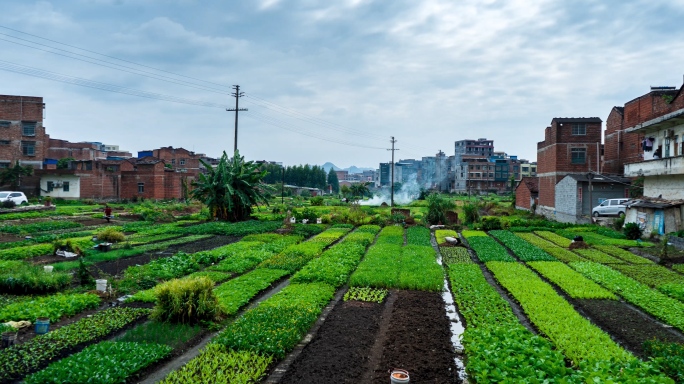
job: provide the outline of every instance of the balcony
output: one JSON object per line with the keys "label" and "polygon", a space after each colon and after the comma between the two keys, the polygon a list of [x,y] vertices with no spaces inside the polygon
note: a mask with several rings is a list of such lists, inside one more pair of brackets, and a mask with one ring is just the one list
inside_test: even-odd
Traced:
{"label": "balcony", "polygon": [[643,176],[647,177],[652,176],[677,175],[684,175],[684,156],[669,157],[662,159],[649,160],[625,165],[625,177],[634,177]]}

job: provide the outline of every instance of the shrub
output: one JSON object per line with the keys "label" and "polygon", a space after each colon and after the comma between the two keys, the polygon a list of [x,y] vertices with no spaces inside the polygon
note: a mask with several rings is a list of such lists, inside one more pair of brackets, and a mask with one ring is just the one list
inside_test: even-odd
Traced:
{"label": "shrub", "polygon": [[453,201],[445,197],[438,193],[434,193],[427,196],[428,208],[428,212],[424,219],[431,224],[448,224],[448,220],[446,214],[447,211],[455,209],[455,205]]}
{"label": "shrub", "polygon": [[623,231],[626,237],[631,240],[636,240],[640,238],[642,234],[642,230],[637,223],[628,223],[624,225]]}
{"label": "shrub", "polygon": [[324,202],[324,200],[322,196],[315,196],[310,199],[310,205],[313,206],[322,206]]}
{"label": "shrub", "polygon": [[124,233],[115,229],[116,228],[109,227],[97,233],[98,240],[108,242],[115,243],[124,241],[125,237]]}
{"label": "shrub", "polygon": [[500,230],[502,227],[500,219],[498,217],[490,216],[486,216],[482,218],[482,229],[486,231],[495,230]]}
{"label": "shrub", "polygon": [[209,278],[203,277],[192,279],[175,279],[160,285],[155,289],[155,293],[157,300],[157,304],[153,310],[152,317],[159,321],[166,321],[184,323],[196,323],[200,321],[210,321],[214,320],[221,314],[217,297],[213,293],[214,284]]}
{"label": "shrub", "polygon": [[12,200],[7,200],[2,202],[1,207],[7,209],[12,209],[16,207],[16,203]]}

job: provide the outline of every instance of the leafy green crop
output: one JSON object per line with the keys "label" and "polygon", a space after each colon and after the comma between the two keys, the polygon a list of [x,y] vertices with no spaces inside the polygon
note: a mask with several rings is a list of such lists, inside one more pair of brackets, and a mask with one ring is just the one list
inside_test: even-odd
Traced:
{"label": "leafy green crop", "polygon": [[428,228],[420,226],[414,226],[408,228],[406,232],[406,240],[407,244],[411,245],[415,245],[430,246],[430,231]]}
{"label": "leafy green crop", "polygon": [[631,252],[625,250],[616,246],[610,245],[594,245],[593,247],[603,252],[616,257],[633,264],[654,264],[651,260],[636,255]]}
{"label": "leafy green crop", "polygon": [[30,224],[16,225],[10,223],[4,224],[0,224],[0,232],[5,233],[9,233],[19,235],[50,231],[83,227],[83,225],[79,223],[65,220],[61,221],[55,220],[44,221]]}
{"label": "leafy green crop", "polygon": [[656,288],[666,284],[680,285],[684,285],[684,276],[670,269],[657,264],[645,265],[642,264],[636,265],[616,264],[611,266],[613,268],[621,272],[625,275],[651,287]]}
{"label": "leafy green crop", "polygon": [[[530,233],[520,233],[520,232],[515,235],[540,248],[557,259],[564,262],[585,261],[585,260],[576,254],[545,239]],[[568,239],[562,238],[564,240]]]}
{"label": "leafy green crop", "polygon": [[458,239],[459,237],[457,232],[452,230],[447,230],[439,229],[435,231],[435,235],[436,239],[438,245],[444,244],[446,242],[445,238],[448,237],[453,237]]}
{"label": "leafy green crop", "polygon": [[443,260],[447,265],[451,264],[460,263],[473,263],[468,249],[461,247],[440,247],[440,252],[442,256]]}
{"label": "leafy green crop", "polygon": [[204,223],[202,224],[185,227],[181,230],[185,234],[209,234],[229,236],[243,236],[253,234],[268,232],[272,232],[279,228],[282,224],[280,222],[268,221],[259,221],[254,220],[248,221],[234,223],[217,221]]}
{"label": "leafy green crop", "polygon": [[0,250],[0,260],[21,260],[39,256],[48,255],[52,254],[54,249],[52,244],[39,244],[35,245],[31,245],[13,248],[5,249]]}
{"label": "leafy green crop", "polygon": [[583,257],[588,260],[600,263],[609,264],[617,264],[624,263],[624,261],[609,255],[596,249],[576,249],[575,251]]}
{"label": "leafy green crop", "polygon": [[45,369],[26,378],[26,384],[51,383],[80,383],[95,382],[104,384],[125,382],[131,375],[145,367],[165,357],[171,352],[172,348],[166,345],[128,342],[110,342],[106,341],[87,347],[82,351],[52,364]]}
{"label": "leafy green crop", "polygon": [[548,240],[557,245],[564,248],[568,248],[572,241],[565,237],[559,235],[553,232],[547,231],[536,231],[535,233],[545,239]]}
{"label": "leafy green crop", "polygon": [[356,267],[366,251],[366,241],[356,242],[357,237],[352,238],[353,232],[341,242],[328,249],[319,257],[312,260],[307,264],[292,277],[291,281],[296,283],[323,282],[338,288],[347,282],[349,276]]}
{"label": "leafy green crop", "polygon": [[273,283],[289,273],[285,270],[271,269],[257,269],[246,274],[229,281],[214,289],[214,293],[217,297],[222,308],[226,314],[231,315],[235,314],[257,294],[267,288]]}
{"label": "leafy green crop", "polygon": [[490,235],[491,235],[498,239],[509,248],[510,248],[519,259],[525,261],[555,261],[557,260],[541,249],[527,242],[508,231],[499,230],[490,231]]}
{"label": "leafy green crop", "polygon": [[83,343],[87,343],[107,335],[132,323],[140,318],[148,315],[150,311],[146,309],[124,308],[117,307],[98,312],[92,316],[84,318],[74,323],[36,337],[26,342],[0,351],[0,381],[7,381],[11,379],[16,379],[44,365],[58,357],[60,353]]}
{"label": "leafy green crop", "polygon": [[496,261],[515,261],[514,258],[509,255],[506,249],[495,240],[487,236],[472,236],[468,238],[468,244],[476,253],[481,262]]}
{"label": "leafy green crop", "polygon": [[346,301],[353,300],[371,302],[381,303],[387,295],[388,291],[384,289],[365,288],[355,287],[351,287],[345,294],[343,299]]}
{"label": "leafy green crop", "polygon": [[444,280],[444,273],[442,267],[437,264],[435,250],[430,246],[408,245],[402,248],[399,266],[399,279],[398,283],[394,288],[413,290],[418,290],[440,292],[443,290]]}
{"label": "leafy green crop", "polygon": [[14,261],[0,261],[0,293],[30,294],[36,294],[48,293],[58,291],[70,285],[72,280],[71,274],[57,272],[45,273],[42,266],[35,266],[24,262]]}
{"label": "leafy green crop", "polygon": [[490,262],[486,265],[493,273],[495,277],[518,301],[534,324],[553,341],[556,346],[570,359],[576,364],[583,360],[596,361],[615,359],[619,361],[626,361],[632,359],[632,355],[614,342],[607,334],[576,312],[570,304],[557,294],[553,288],[541,280],[538,276],[521,264],[501,262]]}
{"label": "leafy green crop", "polygon": [[349,285],[354,287],[364,287],[391,288],[397,286],[399,280],[398,271],[398,265],[402,250],[402,245],[382,242],[383,232],[381,232],[375,244],[369,248],[364,259],[350,278]]}
{"label": "leafy green crop", "polygon": [[468,240],[475,237],[488,237],[488,236],[485,231],[469,230],[464,230],[460,233]]}
{"label": "leafy green crop", "polygon": [[100,303],[100,298],[96,295],[87,293],[85,294],[58,294],[42,297],[37,297],[30,300],[26,300],[8,305],[0,308],[0,322],[28,320],[33,322],[40,317],[49,317],[51,322],[55,322],[65,316],[73,316],[87,309],[97,308]]}
{"label": "leafy green crop", "polygon": [[190,383],[209,384],[257,383],[266,375],[266,371],[272,361],[272,357],[246,351],[232,351],[219,344],[209,344],[200,355],[190,361],[181,368],[171,373],[158,384],[185,384]]}
{"label": "leafy green crop", "polygon": [[124,334],[116,338],[115,341],[120,342],[130,342],[141,343],[162,344],[167,345],[175,349],[179,348],[202,332],[202,328],[198,325],[193,326],[185,324],[165,322],[148,321],[129,330]]}
{"label": "leafy green crop", "polygon": [[579,299],[606,299],[617,300],[617,297],[613,294],[569,267],[561,262],[552,262],[539,261],[535,262],[528,262],[528,265],[552,282],[557,285],[571,297]]}

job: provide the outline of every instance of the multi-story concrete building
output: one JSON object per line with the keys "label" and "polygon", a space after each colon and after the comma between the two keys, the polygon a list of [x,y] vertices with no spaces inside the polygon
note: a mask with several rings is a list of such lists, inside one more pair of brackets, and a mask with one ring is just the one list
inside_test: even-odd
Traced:
{"label": "multi-story concrete building", "polygon": [[[568,174],[585,174],[591,172],[600,173],[601,136],[602,120],[596,116],[589,118],[555,118],[551,121],[551,125],[545,129],[545,139],[537,144],[537,175],[539,179],[539,198],[538,207],[539,213],[555,218],[556,204],[556,184]],[[594,197],[588,204],[597,205],[598,197]]]}
{"label": "multi-story concrete building", "polygon": [[461,161],[461,156],[469,156],[490,157],[494,155],[494,141],[484,138],[480,138],[476,140],[469,139],[456,141],[455,144],[455,155],[457,163]]}

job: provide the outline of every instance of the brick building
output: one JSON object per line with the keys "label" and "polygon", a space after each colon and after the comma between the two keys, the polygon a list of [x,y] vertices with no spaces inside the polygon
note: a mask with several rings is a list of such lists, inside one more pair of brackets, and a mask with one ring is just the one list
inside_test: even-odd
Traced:
{"label": "brick building", "polygon": [[0,168],[6,168],[18,161],[23,165],[30,165],[37,169],[41,169],[43,165],[43,160],[46,156],[49,138],[43,125],[43,113],[45,105],[41,97],[0,95]]}
{"label": "brick building", "polygon": [[515,192],[515,208],[523,210],[533,211],[533,206],[537,203],[539,192],[539,179],[536,177],[523,177],[516,187]]}
{"label": "brick building", "polygon": [[684,103],[681,99],[676,97],[680,92],[675,87],[652,87],[648,93],[625,103],[624,107],[614,107],[611,111],[606,122],[604,165],[604,174],[623,175],[625,164],[643,161],[644,152],[641,144],[646,136],[644,131],[630,129],[652,119],[662,116],[684,107]]}
{"label": "brick building", "polygon": [[537,175],[539,179],[539,201],[538,205],[539,213],[551,217],[555,217],[556,195],[556,184],[566,175],[592,172],[600,172],[602,121],[598,116],[588,118],[554,118],[550,126],[545,129],[545,140],[538,143],[537,156]]}

